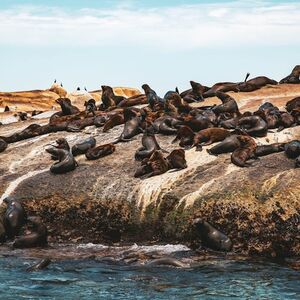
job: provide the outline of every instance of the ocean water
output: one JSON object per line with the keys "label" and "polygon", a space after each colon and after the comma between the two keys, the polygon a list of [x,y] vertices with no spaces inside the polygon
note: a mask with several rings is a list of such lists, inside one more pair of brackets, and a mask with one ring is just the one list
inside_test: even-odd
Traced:
{"label": "ocean water", "polygon": [[[184,267],[162,266],[152,264],[150,259],[140,260],[142,252],[144,258],[146,253],[150,253],[153,260],[153,249],[140,248],[133,250],[122,250],[131,260],[120,259],[122,255],[117,260],[107,255],[87,258],[78,257],[74,259],[60,257],[53,260],[46,269],[32,272],[25,271],[29,266],[39,261],[42,257],[30,258],[31,252],[21,256],[11,255],[6,252],[1,254],[0,261],[0,299],[153,299],[281,299],[300,299],[300,271],[286,265],[260,260],[239,259],[225,256],[212,256],[200,257],[192,256],[190,251],[182,249],[172,252],[159,249],[159,257],[172,257],[183,263]],[[88,246],[85,250],[91,251]],[[79,246],[78,253],[82,250]]]}

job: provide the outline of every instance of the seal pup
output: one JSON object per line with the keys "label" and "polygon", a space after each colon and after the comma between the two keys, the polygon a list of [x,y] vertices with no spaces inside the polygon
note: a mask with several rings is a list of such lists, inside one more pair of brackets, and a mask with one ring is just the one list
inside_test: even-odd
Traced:
{"label": "seal pup", "polygon": [[237,137],[240,142],[240,147],[235,150],[234,151],[231,156],[231,162],[236,165],[240,167],[247,167],[251,165],[252,164],[247,163],[247,159],[248,160],[255,157],[254,153],[256,148],[256,144],[253,138],[249,136],[245,135],[240,135]]}
{"label": "seal pup", "polygon": [[95,160],[108,155],[112,154],[115,150],[115,145],[111,144],[104,144],[106,145],[101,145],[97,147],[91,148],[85,153],[86,158],[89,160]]}
{"label": "seal pup", "polygon": [[88,116],[89,112],[90,114],[91,112],[94,117],[96,114],[95,112],[97,111],[96,102],[94,99],[91,99],[87,101],[86,100],[84,104],[86,113],[87,113]]}
{"label": "seal pup", "polygon": [[51,148],[49,148],[45,150],[52,155],[54,155],[59,161],[53,164],[50,168],[50,172],[56,174],[62,174],[75,170],[75,169],[78,165],[71,152],[63,149]]}
{"label": "seal pup", "polygon": [[26,213],[22,205],[19,201],[12,197],[8,197],[3,200],[3,202],[7,204],[7,207],[4,218],[4,226],[6,234],[6,236],[10,239],[19,234],[20,230],[25,223],[27,218]]}
{"label": "seal pup", "polygon": [[89,138],[79,143],[75,144],[72,148],[72,152],[73,156],[75,156],[79,155],[84,154],[90,149],[95,147],[96,143],[96,141],[94,137],[89,137]]}
{"label": "seal pup", "polygon": [[193,221],[193,225],[195,226],[197,233],[201,240],[204,246],[217,251],[227,251],[225,252],[231,251],[233,246],[232,242],[229,237],[225,235],[225,234],[218,230],[209,223],[199,218],[198,218]]}
{"label": "seal pup", "polygon": [[42,247],[47,245],[47,230],[46,226],[42,223],[40,217],[34,217],[32,216],[27,219],[30,224],[32,224],[32,229],[31,233],[17,238],[14,242],[13,245],[14,248],[27,248],[38,247]]}
{"label": "seal pup", "polygon": [[135,153],[135,160],[142,160],[145,158],[149,158],[155,150],[161,150],[161,149],[156,139],[154,129],[151,125],[149,128],[148,126],[144,132],[142,139],[142,147],[138,149]]}

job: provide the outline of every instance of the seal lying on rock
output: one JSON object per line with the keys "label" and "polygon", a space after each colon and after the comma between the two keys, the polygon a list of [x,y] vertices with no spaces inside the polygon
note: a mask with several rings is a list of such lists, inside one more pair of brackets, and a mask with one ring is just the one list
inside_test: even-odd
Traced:
{"label": "seal lying on rock", "polygon": [[72,152],[73,156],[75,156],[79,155],[84,154],[90,149],[95,147],[96,143],[96,141],[94,137],[89,137],[89,138],[85,140],[80,143],[76,144],[72,147]]}
{"label": "seal lying on rock", "polygon": [[231,251],[233,245],[230,239],[226,235],[215,228],[212,225],[205,221],[199,218],[198,218],[193,221],[193,225],[194,225],[201,240],[204,246],[205,246],[214,250],[219,251]]}
{"label": "seal lying on rock", "polygon": [[59,161],[55,163],[51,166],[50,171],[51,172],[55,174],[63,174],[74,170],[78,165],[73,156],[71,152],[63,149],[51,148],[45,150],[47,151],[47,152],[56,157]]}
{"label": "seal lying on rock", "polygon": [[187,168],[187,163],[185,157],[185,151],[182,149],[174,149],[166,158],[167,160],[169,165],[169,169],[183,169]]}
{"label": "seal lying on rock", "polygon": [[202,151],[202,146],[210,145],[210,144],[224,140],[224,139],[230,135],[231,135],[231,131],[221,128],[210,128],[202,130],[195,135],[194,138],[193,146],[196,146],[196,151]]}
{"label": "seal lying on rock", "polygon": [[194,143],[194,140],[195,134],[190,127],[183,125],[185,126],[181,126],[178,130],[175,139],[171,142],[174,143],[180,139],[179,146],[184,148],[187,149],[191,148]]}
{"label": "seal lying on rock", "polygon": [[225,93],[219,91],[214,94],[222,101],[222,104],[216,106],[212,109],[215,114],[226,113],[234,114],[238,115],[240,114],[239,111],[238,106],[234,98],[233,98]]}
{"label": "seal lying on rock", "polygon": [[293,84],[299,84],[300,82],[299,75],[300,77],[300,65],[296,65],[293,69],[291,73],[286,77],[279,81],[280,84],[286,83]]}
{"label": "seal lying on rock", "polygon": [[85,153],[86,158],[89,160],[95,160],[108,155],[112,154],[115,150],[115,145],[111,144],[106,144],[97,147],[91,148]]}
{"label": "seal lying on rock", "polygon": [[14,241],[13,246],[15,248],[27,248],[38,247],[42,247],[47,245],[47,230],[46,226],[42,224],[41,219],[38,217],[28,217],[28,222],[32,224],[33,226],[32,232],[29,234],[27,234],[18,238]]}
{"label": "seal lying on rock", "polygon": [[261,117],[257,116],[250,116],[248,117],[244,117],[239,120],[238,125],[238,126],[246,131],[246,133],[252,136],[257,137],[263,137],[267,135],[268,128],[267,124]]}
{"label": "seal lying on rock", "polygon": [[300,154],[300,142],[299,140],[295,140],[290,142],[285,145],[285,153],[288,158],[292,158],[293,159],[297,158]]}
{"label": "seal lying on rock", "polygon": [[0,138],[0,154],[2,152],[7,148],[8,144],[7,144],[5,140],[4,142],[4,140]]}
{"label": "seal lying on rock", "polygon": [[249,136],[240,135],[237,137],[240,142],[240,147],[233,152],[231,156],[231,159],[232,163],[238,166],[243,167],[247,167],[251,165],[246,161],[248,160],[255,157],[254,155],[255,147],[256,149],[256,144],[253,138]]}
{"label": "seal lying on rock", "polygon": [[219,154],[232,152],[241,146],[240,140],[238,138],[239,135],[233,134],[224,139],[224,140],[211,148],[206,150],[208,153],[214,155],[219,155]]}
{"label": "seal lying on rock", "polygon": [[4,203],[6,203],[7,207],[4,218],[4,225],[6,234],[8,238],[12,238],[17,235],[19,234],[20,230],[25,223],[26,221],[26,213],[21,203],[13,198],[14,197],[8,197],[4,199]]}
{"label": "seal lying on rock", "polygon": [[287,143],[274,143],[274,144],[258,146],[255,148],[255,152],[254,153],[256,157],[265,156],[274,153],[283,152],[285,148],[285,144]]}

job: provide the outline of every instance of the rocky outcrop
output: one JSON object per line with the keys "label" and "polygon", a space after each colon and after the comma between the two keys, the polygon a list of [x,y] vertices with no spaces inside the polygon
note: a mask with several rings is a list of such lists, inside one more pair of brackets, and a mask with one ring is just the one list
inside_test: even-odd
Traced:
{"label": "rocky outcrop", "polygon": [[[88,127],[79,133],[58,132],[11,144],[0,156],[0,191],[1,199],[10,194],[22,200],[29,214],[40,215],[46,224],[53,241],[64,241],[72,239],[82,242],[149,241],[166,241],[192,243],[198,246],[191,224],[195,217],[203,218],[228,235],[234,243],[234,251],[239,253],[268,255],[273,256],[291,256],[300,255],[299,237],[300,223],[300,187],[299,183],[300,169],[294,169],[294,161],[289,159],[281,152],[262,157],[249,168],[239,168],[231,163],[229,154],[214,156],[208,154],[205,146],[202,152],[198,152],[193,149],[186,151],[187,168],[180,171],[170,171],[162,175],[143,180],[132,177],[140,163],[134,160],[134,153],[141,143],[141,134],[130,142],[117,144],[114,154],[95,161],[87,161],[84,155],[77,158],[79,166],[76,170],[62,175],[51,174],[49,170],[53,162],[45,151],[45,146],[63,136],[72,145],[90,136],[95,136],[98,145],[105,144],[115,140],[122,131],[122,126],[118,126],[105,133],[100,128]],[[258,145],[300,139],[300,127],[296,126],[279,132],[269,133],[267,137],[256,139]],[[0,127],[0,135],[7,135],[29,125],[28,121]],[[171,143],[173,137],[157,135],[157,140],[163,149],[170,151],[179,146]],[[241,100],[245,107],[255,108],[259,105],[249,92],[248,100]],[[37,120],[40,125],[49,120]],[[289,100],[295,96],[284,95]],[[272,94],[266,98],[272,102]],[[255,97],[259,97],[258,90]]]}

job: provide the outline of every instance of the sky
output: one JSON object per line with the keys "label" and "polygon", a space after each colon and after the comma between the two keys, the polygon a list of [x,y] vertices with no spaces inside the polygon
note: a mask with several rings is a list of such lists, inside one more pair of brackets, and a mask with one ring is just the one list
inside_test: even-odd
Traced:
{"label": "sky", "polygon": [[248,71],[252,77],[263,75],[278,80],[286,76],[296,64],[300,64],[300,1],[262,0],[246,1],[206,0],[202,1],[190,0],[150,0],[104,0],[100,1],[56,0],[18,1],[0,0],[0,91],[40,89],[48,88],[56,78],[70,91],[86,86],[90,90],[99,89],[101,85],[139,87],[146,82],[162,96],[169,90],[174,90],[177,85],[182,90],[189,88],[189,81],[193,80],[208,86],[220,81],[242,81]]}

